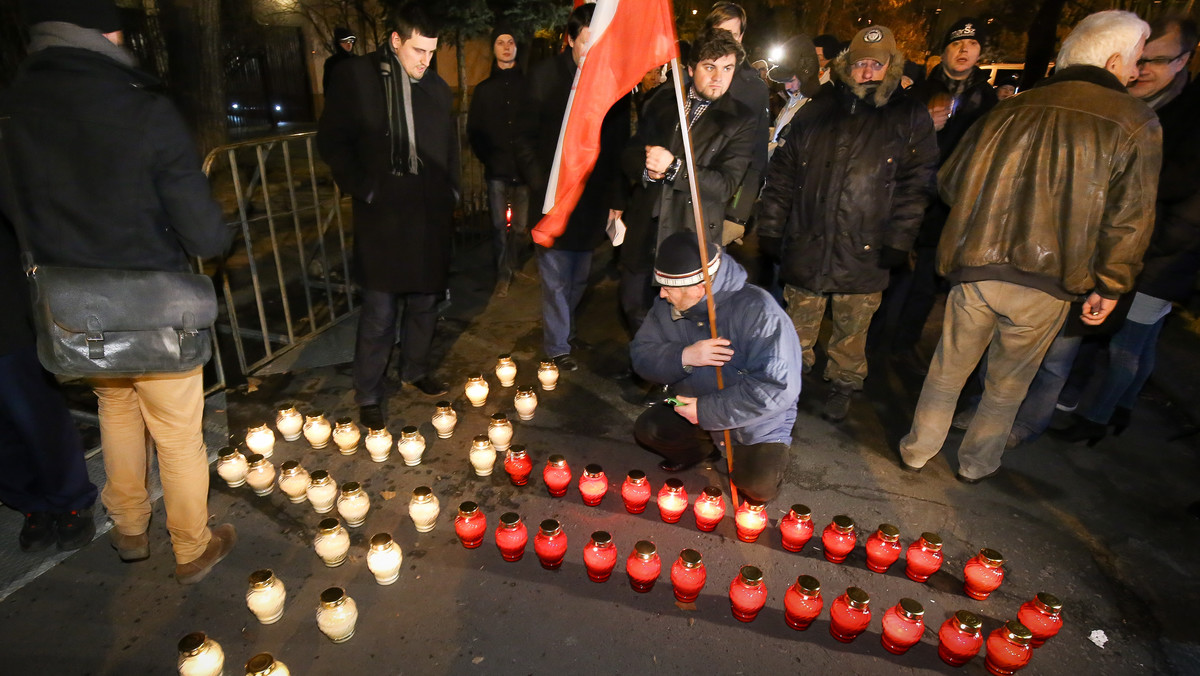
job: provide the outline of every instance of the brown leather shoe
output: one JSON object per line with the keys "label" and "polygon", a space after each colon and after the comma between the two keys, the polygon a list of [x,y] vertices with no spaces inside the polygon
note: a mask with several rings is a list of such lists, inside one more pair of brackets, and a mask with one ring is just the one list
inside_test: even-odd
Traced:
{"label": "brown leather shoe", "polygon": [[111,545],[117,552],[120,559],[125,562],[135,562],[148,559],[150,554],[148,534],[144,532],[137,535],[123,535],[114,527],[109,532]]}
{"label": "brown leather shoe", "polygon": [[197,583],[210,573],[212,568],[229,554],[235,545],[237,540],[236,530],[232,524],[222,524],[211,529],[212,537],[203,554],[194,561],[176,566],[175,576],[179,584],[186,585]]}

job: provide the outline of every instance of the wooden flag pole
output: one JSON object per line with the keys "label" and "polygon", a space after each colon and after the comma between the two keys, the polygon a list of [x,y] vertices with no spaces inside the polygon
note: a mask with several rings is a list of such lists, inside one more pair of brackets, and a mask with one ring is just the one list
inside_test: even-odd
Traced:
{"label": "wooden flag pole", "polygon": [[[712,290],[712,280],[708,267],[707,241],[704,232],[704,224],[701,201],[697,182],[691,136],[685,108],[683,82],[678,57],[672,57],[671,67],[683,146],[686,170],[692,201],[703,279],[711,337],[718,338],[718,334],[715,305]],[[733,457],[730,431],[726,428],[723,433],[729,476],[731,498],[735,510],[739,505],[738,493],[733,481]],[[724,389],[721,366],[716,366],[716,376],[718,389]]]}

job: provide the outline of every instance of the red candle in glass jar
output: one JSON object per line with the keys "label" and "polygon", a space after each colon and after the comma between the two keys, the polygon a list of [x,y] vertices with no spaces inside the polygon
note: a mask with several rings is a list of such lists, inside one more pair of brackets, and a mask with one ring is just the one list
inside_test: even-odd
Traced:
{"label": "red candle in glass jar", "polygon": [[543,568],[551,570],[560,568],[567,549],[567,537],[563,531],[560,523],[553,519],[548,519],[541,522],[538,533],[534,536],[534,548]]}
{"label": "red candle in glass jar", "polygon": [[740,570],[739,574],[732,582],[729,589],[732,613],[738,621],[747,622],[752,621],[766,604],[767,596],[767,590],[763,580],[763,575],[760,569],[754,566],[743,566]]}
{"label": "red candle in glass jar", "polygon": [[700,553],[693,549],[684,549],[671,568],[670,577],[676,599],[681,602],[690,603],[695,601],[705,584],[706,580],[706,569],[702,561]]}
{"label": "red candle in glass jar", "polygon": [[857,537],[855,523],[850,517],[843,515],[836,515],[822,533],[822,542],[824,549],[824,555],[827,560],[833,563],[843,563],[855,546]]}
{"label": "red candle in glass jar", "polygon": [[896,526],[889,524],[881,524],[875,533],[868,537],[865,547],[866,551],[867,566],[872,572],[884,573],[899,559],[902,549],[899,542],[900,534]]}
{"label": "red candle in glass jar", "polygon": [[735,515],[736,530],[738,539],[745,542],[755,542],[759,536],[767,528],[768,520],[765,510],[766,504],[758,503],[747,499],[737,509]]}
{"label": "red candle in glass jar", "polygon": [[517,486],[521,486],[526,485],[532,470],[532,465],[524,445],[515,444],[510,446],[506,454],[504,465],[505,471],[509,474],[511,483]]}
{"label": "red candle in glass jar", "polygon": [[597,531],[591,534],[591,539],[583,553],[584,562],[590,579],[595,582],[604,582],[609,579],[614,568],[618,557],[617,551],[610,534],[604,531]]}
{"label": "red candle in glass jar", "polygon": [[1033,649],[1030,645],[1032,638],[1030,630],[1018,621],[1011,620],[990,634],[986,642],[986,657],[985,664],[989,672],[997,676],[1009,676],[1027,665],[1031,658]]}
{"label": "red candle in glass jar", "polygon": [[1063,621],[1061,616],[1062,602],[1054,595],[1044,592],[1038,592],[1034,598],[1021,606],[1016,619],[1031,631],[1032,639],[1029,644],[1035,648],[1039,647],[1044,644],[1046,640],[1056,635],[1062,627]]}
{"label": "red candle in glass jar", "polygon": [[943,560],[942,547],[942,539],[935,533],[926,532],[921,534],[921,537],[910,545],[906,553],[906,563],[905,574],[911,579],[918,582],[925,582],[931,576],[940,569]]}
{"label": "red candle in glass jar", "polygon": [[621,494],[627,513],[638,514],[643,512],[651,497],[651,488],[644,472],[637,470],[630,470],[622,485]]}
{"label": "red candle in glass jar", "polygon": [[627,559],[627,573],[629,577],[631,586],[634,590],[642,593],[649,592],[657,580],[661,571],[661,561],[655,546],[652,542],[643,540],[636,543],[633,551]]}
{"label": "red candle in glass jar", "polygon": [[865,631],[869,624],[871,615],[869,595],[862,589],[855,587],[851,587],[831,604],[830,613],[830,634],[840,642],[848,643],[852,641]]}
{"label": "red candle in glass jar", "polygon": [[886,611],[882,619],[882,632],[881,641],[884,648],[894,654],[903,654],[919,642],[924,632],[923,609],[920,603],[910,598],[902,598],[897,605]]}
{"label": "red candle in glass jar", "polygon": [[790,627],[799,630],[806,630],[819,615],[824,605],[824,600],[820,593],[820,583],[816,578],[806,575],[800,575],[784,596],[785,620]]}
{"label": "red candle in glass jar", "polygon": [[785,550],[792,552],[799,552],[812,537],[814,528],[811,518],[811,510],[805,505],[797,504],[792,506],[789,512],[780,522],[780,529],[782,540],[782,545]]}
{"label": "red candle in glass jar", "polygon": [[477,503],[467,500],[460,505],[458,514],[455,519],[454,524],[455,532],[465,548],[476,548],[481,546],[486,528],[486,516],[479,509]]}
{"label": "red candle in glass jar", "polygon": [[495,532],[495,537],[498,548],[506,561],[517,561],[522,558],[528,539],[527,529],[517,513],[510,512],[500,515],[499,524]]}
{"label": "red candle in glass jar", "polygon": [[585,505],[596,506],[600,504],[608,489],[607,478],[601,466],[597,464],[590,464],[585,467],[578,484],[580,493]]}
{"label": "red candle in glass jar", "polygon": [[658,494],[657,501],[662,521],[669,523],[677,523],[688,506],[688,495],[680,479],[668,478]]}
{"label": "red candle in glass jar", "polygon": [[726,510],[722,492],[720,488],[713,486],[708,486],[703,489],[694,506],[694,512],[697,528],[701,531],[712,532],[724,516]]}
{"label": "red candle in glass jar", "polygon": [[1004,575],[1002,565],[1004,561],[1002,555],[998,552],[988,548],[984,548],[964,566],[964,591],[970,597],[977,600],[984,600],[1001,585]]}
{"label": "red candle in glass jar", "polygon": [[983,645],[984,641],[981,631],[982,621],[970,611],[960,610],[942,624],[938,633],[939,645],[938,652],[939,656],[943,661],[952,666],[961,666],[976,656]]}
{"label": "red candle in glass jar", "polygon": [[543,472],[543,478],[551,497],[561,497],[565,496],[572,478],[571,469],[562,455],[554,454],[549,457]]}

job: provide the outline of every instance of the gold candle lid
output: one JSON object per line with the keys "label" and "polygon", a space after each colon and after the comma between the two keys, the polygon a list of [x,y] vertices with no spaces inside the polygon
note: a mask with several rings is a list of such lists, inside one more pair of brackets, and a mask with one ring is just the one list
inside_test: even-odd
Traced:
{"label": "gold candle lid", "polygon": [[440,400],[435,403],[435,407],[439,409],[447,409],[451,408],[451,402],[444,400]]}
{"label": "gold candle lid", "polygon": [[484,377],[482,373],[479,373],[468,376],[468,382],[484,381]]}
{"label": "gold candle lid", "polygon": [[359,482],[353,481],[349,481],[342,484],[341,491],[343,495],[349,495],[358,492],[362,490]]}
{"label": "gold candle lid", "polygon": [[796,584],[802,592],[810,596],[818,594],[820,591],[820,583],[815,577],[807,575],[799,575],[796,580]]}
{"label": "gold candle lid", "polygon": [[506,512],[499,517],[499,521],[502,526],[506,528],[515,528],[520,522],[520,516],[514,512]]}
{"label": "gold candle lid", "polygon": [[295,402],[285,402],[278,405],[278,412],[282,414],[286,413],[295,412]]}
{"label": "gold candle lid", "polygon": [[502,412],[497,412],[490,416],[492,421],[488,426],[494,425],[498,425],[506,423],[509,423],[506,414]]}
{"label": "gold candle lid", "polygon": [[315,421],[319,419],[324,419],[325,411],[314,411],[314,412],[305,416],[306,420],[310,420]]}
{"label": "gold candle lid", "polygon": [[403,427],[401,431],[402,435],[407,437],[414,436],[418,435],[418,427],[411,425]]}
{"label": "gold candle lid", "polygon": [[565,467],[567,463],[565,459],[562,455],[558,454],[554,454],[548,457],[548,465],[556,467]]}
{"label": "gold candle lid", "polygon": [[767,504],[757,502],[747,499],[743,504],[748,511],[755,512],[764,512]]}
{"label": "gold candle lid", "polygon": [[584,474],[591,478],[599,477],[603,474],[603,470],[601,466],[597,464],[587,464],[584,469]]}
{"label": "gold candle lid", "polygon": [[591,534],[591,539],[594,544],[602,547],[612,545],[612,538],[610,533],[606,531],[596,531]]}
{"label": "gold candle lid", "polygon": [[1010,620],[1004,625],[1004,629],[1006,637],[1015,642],[1021,644],[1028,644],[1032,639],[1032,632],[1023,624],[1016,620]]}
{"label": "gold candle lid", "polygon": [[954,620],[958,628],[963,631],[977,635],[980,633],[982,626],[982,620],[968,610],[960,610],[955,612],[954,616]]}
{"label": "gold candle lid", "polygon": [[322,534],[327,534],[335,532],[341,528],[339,520],[335,518],[329,517],[321,520],[318,524],[318,529]]}
{"label": "gold candle lid", "polygon": [[516,397],[528,397],[536,395],[532,386],[523,387],[521,386],[517,386],[516,391]]}
{"label": "gold candle lid", "polygon": [[539,370],[557,370],[557,365],[552,361],[539,361]]}
{"label": "gold candle lid", "polygon": [[185,635],[178,643],[178,650],[182,655],[192,656],[198,654],[203,649],[207,639],[206,635],[202,632],[196,632]]}
{"label": "gold candle lid", "polygon": [[851,607],[859,609],[867,608],[870,602],[870,598],[868,593],[860,588],[856,587],[848,587],[846,593],[847,599]]}
{"label": "gold candle lid", "polygon": [[878,532],[881,538],[886,542],[897,542],[901,536],[898,528],[891,524],[883,523],[878,528]]}
{"label": "gold candle lid", "polygon": [[249,659],[245,665],[246,676],[268,676],[274,672],[276,665],[276,660],[268,653],[261,653]]}
{"label": "gold candle lid", "polygon": [[380,428],[368,428],[368,437],[381,437],[385,435],[390,435],[386,427],[382,427]]}
{"label": "gold candle lid", "polygon": [[855,531],[855,522],[849,517],[845,515],[837,515],[832,518],[832,523],[835,529],[836,530],[843,533],[850,533]]}
{"label": "gold candle lid", "polygon": [[478,513],[479,509],[477,503],[472,501],[463,501],[459,507],[459,514],[465,517],[472,516]]}
{"label": "gold candle lid", "polygon": [[268,423],[261,423],[247,428],[247,434],[260,431],[268,431]]}
{"label": "gold candle lid", "polygon": [[370,548],[374,550],[384,550],[390,547],[394,541],[390,534],[381,532],[372,536],[370,540]]}
{"label": "gold candle lid", "polygon": [[984,548],[979,551],[979,557],[983,563],[992,567],[998,567],[1002,565],[1004,561],[1002,554],[995,550],[988,548]]}
{"label": "gold candle lid", "polygon": [[335,422],[338,427],[344,427],[353,425],[353,419],[349,417],[338,417]]}
{"label": "gold candle lid", "polygon": [[943,544],[942,538],[938,534],[930,532],[923,532],[920,537],[924,542],[925,548],[936,551],[941,551]]}
{"label": "gold candle lid", "polygon": [[327,470],[319,469],[310,473],[310,480],[313,485],[320,485],[333,482]]}
{"label": "gold candle lid", "polygon": [[472,444],[473,448],[484,449],[491,445],[490,438],[486,435],[476,435],[473,439]]}
{"label": "gold candle lid", "polygon": [[719,487],[713,486],[706,486],[701,492],[702,498],[706,498],[710,500],[717,500],[723,498],[723,492]]}
{"label": "gold candle lid", "polygon": [[679,558],[683,565],[687,568],[692,569],[701,567],[702,563],[701,554],[696,550],[688,548],[681,551]]}
{"label": "gold candle lid", "polygon": [[281,474],[289,476],[293,474],[298,474],[301,468],[299,462],[295,460],[288,460],[280,465],[280,470]]}
{"label": "gold candle lid", "polygon": [[221,459],[227,458],[239,454],[239,451],[235,448],[230,446],[226,446],[219,449],[217,453],[218,458]]}
{"label": "gold candle lid", "polygon": [[634,544],[634,550],[636,557],[642,560],[649,560],[655,558],[657,555],[656,545],[651,541],[641,540]]}
{"label": "gold candle lid", "polygon": [[791,506],[791,512],[800,520],[809,520],[811,517],[811,511],[808,506],[801,504],[795,504]]}
{"label": "gold candle lid", "polygon": [[683,490],[684,486],[682,481],[676,478],[667,478],[663,486],[670,492],[679,492]]}
{"label": "gold candle lid", "polygon": [[527,451],[525,446],[521,444],[514,444],[509,446],[509,455],[514,458],[521,458],[527,456]]}
{"label": "gold candle lid", "polygon": [[1046,592],[1038,592],[1035,596],[1035,605],[1044,611],[1055,615],[1061,611],[1063,604],[1056,596]]}
{"label": "gold candle lid", "polygon": [[542,533],[547,536],[552,536],[561,533],[561,525],[556,519],[546,519],[541,522],[539,527]]}
{"label": "gold candle lid", "polygon": [[897,607],[901,615],[911,619],[916,619],[922,617],[925,612],[922,605],[914,599],[908,598],[902,598],[898,603]]}
{"label": "gold candle lid", "polygon": [[644,472],[640,470],[635,469],[629,471],[627,474],[627,479],[634,484],[641,484],[646,482],[646,476]]}
{"label": "gold candle lid", "polygon": [[412,491],[412,501],[418,503],[432,502],[433,496],[431,488],[427,486],[420,486]]}
{"label": "gold candle lid", "polygon": [[504,362],[505,361],[512,361],[511,356],[511,354],[507,353],[503,354],[498,355],[498,361]]}
{"label": "gold candle lid", "polygon": [[254,453],[246,457],[250,467],[261,466],[267,463],[266,458],[260,454]]}
{"label": "gold candle lid", "polygon": [[750,586],[756,586],[762,583],[763,577],[763,573],[757,566],[747,565],[741,567],[739,575],[745,583]]}
{"label": "gold candle lid", "polygon": [[267,587],[273,584],[275,578],[272,569],[261,569],[250,574],[248,579],[251,586],[257,589]]}
{"label": "gold candle lid", "polygon": [[347,597],[344,589],[340,587],[330,587],[323,591],[320,596],[321,604],[327,607],[335,607],[344,603]]}

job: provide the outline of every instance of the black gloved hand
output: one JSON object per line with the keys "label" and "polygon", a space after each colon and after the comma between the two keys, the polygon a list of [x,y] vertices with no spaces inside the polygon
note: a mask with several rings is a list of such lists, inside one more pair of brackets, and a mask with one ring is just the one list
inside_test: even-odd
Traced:
{"label": "black gloved hand", "polygon": [[781,258],[781,237],[763,236],[759,236],[759,249],[762,254],[774,261],[779,261]]}
{"label": "black gloved hand", "polygon": [[909,259],[909,252],[896,249],[890,247],[884,246],[880,251],[878,266],[882,268],[887,269],[892,269],[907,264]]}

